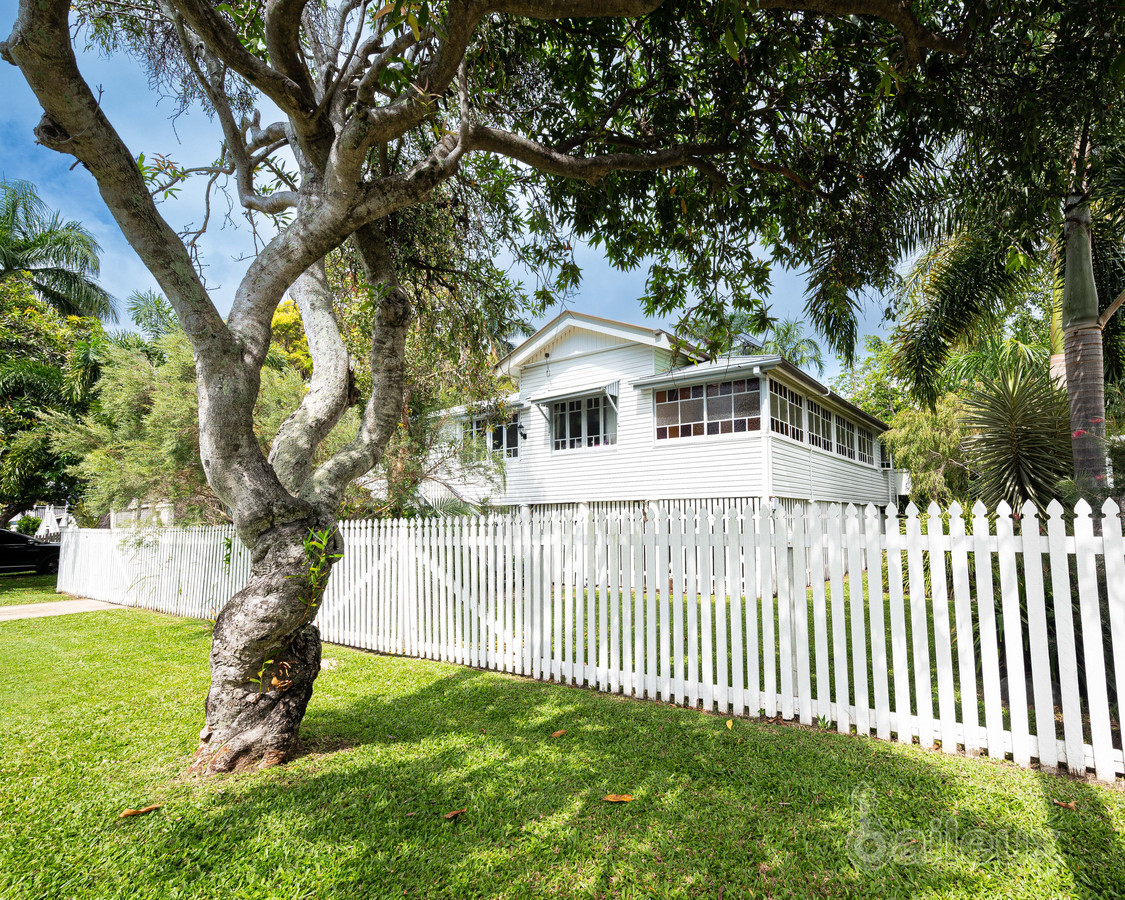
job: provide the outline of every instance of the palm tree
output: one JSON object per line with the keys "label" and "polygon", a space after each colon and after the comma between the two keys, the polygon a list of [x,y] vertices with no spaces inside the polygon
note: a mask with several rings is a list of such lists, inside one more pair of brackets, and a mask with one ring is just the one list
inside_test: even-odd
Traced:
{"label": "palm tree", "polygon": [[24,277],[41,299],[62,314],[93,317],[106,321],[117,321],[111,296],[92,279],[98,275],[100,248],[90,233],[78,222],[63,220],[58,212],[50,210],[39,197],[33,185],[25,181],[0,181],[0,280]]}
{"label": "palm tree", "polygon": [[1051,352],[1064,360],[1075,475],[1086,489],[1105,478],[1104,383],[1125,378],[1125,325],[1112,317],[1125,284],[1125,205],[1109,187],[1117,178],[1125,184],[1125,156],[1108,154],[1098,162],[1105,189],[1097,192],[1088,184],[1083,165],[1077,166],[1074,189],[1063,202],[1041,203],[1042,219],[1016,235],[995,226],[1006,218],[1002,191],[947,229],[936,232],[934,241],[912,267],[898,298],[907,311],[894,336],[896,369],[920,399],[932,402],[941,389],[941,373],[956,350],[984,345],[1006,317],[1047,290],[1052,310]]}
{"label": "palm tree", "polygon": [[761,350],[767,353],[774,353],[781,356],[800,368],[816,368],[818,375],[822,375],[824,370],[824,361],[821,349],[815,340],[804,335],[804,323],[797,319],[785,319],[774,322],[760,341]]}
{"label": "palm tree", "polygon": [[721,321],[708,323],[706,327],[690,331],[687,336],[696,344],[707,347],[715,356],[730,355],[778,354],[800,368],[814,368],[823,375],[824,361],[821,349],[815,340],[805,336],[803,321],[796,319],[771,320],[763,318],[759,313],[734,310]]}

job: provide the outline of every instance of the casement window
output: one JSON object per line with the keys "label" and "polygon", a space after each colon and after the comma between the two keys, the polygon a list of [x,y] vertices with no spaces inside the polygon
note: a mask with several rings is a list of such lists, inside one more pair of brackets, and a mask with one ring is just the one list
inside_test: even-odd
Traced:
{"label": "casement window", "polygon": [[856,426],[839,415],[836,415],[836,450],[839,455],[852,459],[856,459]]}
{"label": "casement window", "polygon": [[892,461],[889,449],[880,441],[878,445],[880,453],[880,462],[879,464],[881,469],[888,469],[892,468]]}
{"label": "casement window", "polygon": [[656,440],[713,435],[741,433],[760,430],[760,381],[756,378],[749,378],[655,391]]}
{"label": "casement window", "polygon": [[874,442],[873,435],[868,429],[859,429],[857,452],[859,462],[874,465]]}
{"label": "casement window", "polygon": [[808,440],[810,444],[830,452],[833,450],[833,426],[832,413],[810,398],[808,404],[808,425],[809,435]]}
{"label": "casement window", "polygon": [[552,404],[553,449],[558,450],[567,450],[612,445],[616,443],[617,431],[617,419],[616,412],[607,396],[598,396],[558,401]]}
{"label": "casement window", "polygon": [[500,453],[509,458],[519,457],[519,414],[515,412],[505,424],[493,424],[488,418],[474,418],[471,423],[466,424],[466,436],[471,438],[484,440],[487,446],[492,452]]}
{"label": "casement window", "polygon": [[770,405],[770,418],[771,430],[798,441],[804,441],[803,421],[803,397],[785,385],[771,379],[769,383],[771,392]]}

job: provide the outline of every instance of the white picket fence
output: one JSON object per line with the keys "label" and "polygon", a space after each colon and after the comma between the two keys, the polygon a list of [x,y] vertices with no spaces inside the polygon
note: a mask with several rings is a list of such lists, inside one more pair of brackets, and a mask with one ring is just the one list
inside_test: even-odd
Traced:
{"label": "white picket fence", "polygon": [[[333,570],[318,622],[325,640],[360,648],[441,660],[734,714],[777,716],[900,741],[1013,759],[1019,765],[1063,766],[1110,782],[1125,771],[1116,698],[1125,696],[1125,546],[1117,503],[1106,502],[1097,528],[1089,506],[1080,500],[1070,523],[1056,501],[1043,527],[1030,504],[1015,518],[1003,503],[993,522],[979,503],[966,521],[960,508],[880,512],[875,507],[757,511],[732,509],[722,516],[652,510],[621,516],[590,513],[341,523],[345,552]],[[212,617],[248,576],[249,557],[229,528],[187,528],[147,532],[70,531],[64,536],[58,590],[180,615]],[[829,578],[804,586],[808,560],[828,558]]]}

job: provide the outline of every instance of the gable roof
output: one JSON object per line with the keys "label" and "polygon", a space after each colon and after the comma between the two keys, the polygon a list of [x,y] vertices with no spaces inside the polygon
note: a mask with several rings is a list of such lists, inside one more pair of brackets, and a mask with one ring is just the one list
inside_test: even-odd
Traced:
{"label": "gable roof", "polygon": [[687,357],[705,361],[708,356],[695,346],[678,339],[666,330],[640,326],[569,310],[564,310],[498,362],[495,369],[504,374],[511,374],[566,331],[577,328],[643,345],[668,349],[676,348]]}

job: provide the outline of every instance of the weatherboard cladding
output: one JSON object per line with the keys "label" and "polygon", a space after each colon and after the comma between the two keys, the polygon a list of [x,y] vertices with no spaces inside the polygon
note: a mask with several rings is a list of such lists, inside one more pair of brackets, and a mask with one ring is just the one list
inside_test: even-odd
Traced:
{"label": "weatherboard cladding", "polygon": [[[505,488],[476,486],[468,493],[500,505],[745,496],[776,496],[829,501],[887,503],[886,472],[768,433],[769,422],[763,411],[761,432],[657,441],[655,434],[654,387],[634,388],[634,382],[670,371],[671,351],[586,328],[577,316],[573,326],[560,331],[512,372],[519,377],[520,419],[528,437],[520,441],[519,457],[504,460]],[[551,404],[533,405],[531,399],[604,395],[606,386],[619,381],[616,445],[557,451],[552,449]],[[808,397],[809,386],[774,368],[769,374]],[[767,444],[773,448],[772,486],[765,483],[762,448]],[[846,406],[818,396],[817,400],[834,411],[848,410]]]}
{"label": "weatherboard cladding", "polygon": [[537,365],[523,370],[520,396],[556,395],[565,390],[599,392],[612,381],[619,381],[617,442],[614,446],[552,451],[549,422],[537,408],[523,409],[520,417],[529,436],[521,443],[520,458],[506,461],[507,489],[497,503],[554,503],[593,500],[657,499],[693,496],[756,496],[762,489],[756,440],[728,441],[726,446],[702,446],[699,442],[686,441],[690,446],[668,446],[655,440],[651,391],[632,390],[630,381],[653,374],[670,358],[668,352],[630,343],[610,353],[598,353],[569,359],[552,357],[549,366]]}

